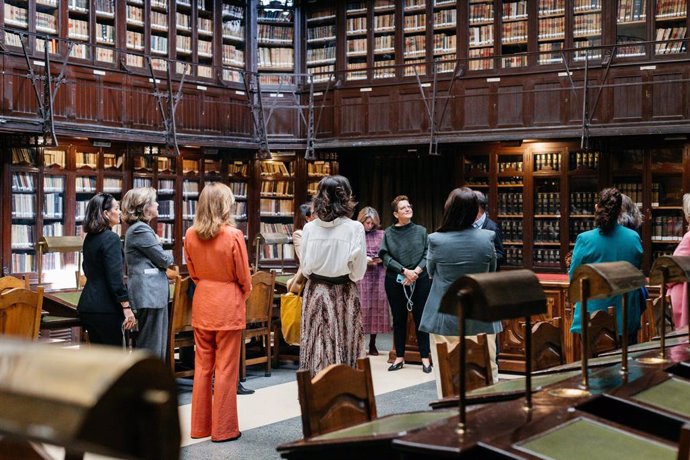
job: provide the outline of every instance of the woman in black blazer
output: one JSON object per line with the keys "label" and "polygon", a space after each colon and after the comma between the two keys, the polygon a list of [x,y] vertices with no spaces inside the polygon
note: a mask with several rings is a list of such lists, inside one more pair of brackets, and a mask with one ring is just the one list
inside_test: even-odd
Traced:
{"label": "woman in black blazer", "polygon": [[87,205],[86,214],[83,224],[83,229],[86,234],[83,245],[83,268],[87,280],[80,297],[77,309],[82,325],[88,332],[91,343],[122,346],[122,324],[127,329],[132,329],[136,324],[136,319],[129,305],[127,290],[123,280],[123,255],[120,237],[112,231],[112,227],[120,223],[121,213],[119,204],[111,194],[99,193],[91,199]]}

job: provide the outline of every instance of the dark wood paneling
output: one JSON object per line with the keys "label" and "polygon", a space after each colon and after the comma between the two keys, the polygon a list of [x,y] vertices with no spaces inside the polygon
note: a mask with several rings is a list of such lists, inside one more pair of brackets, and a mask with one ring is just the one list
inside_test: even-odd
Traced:
{"label": "dark wood paneling", "polygon": [[184,131],[199,131],[206,122],[200,118],[200,100],[202,96],[197,93],[191,92],[184,92],[177,106],[175,117],[176,117],[176,124],[178,129]]}
{"label": "dark wood paneling", "polygon": [[275,108],[271,117],[267,124],[267,133],[270,135],[287,135],[294,136],[299,130],[299,129],[295,122],[295,118],[297,115],[296,108]]}
{"label": "dark wood paneling", "polygon": [[642,116],[642,109],[643,81],[640,76],[631,76],[627,77],[619,77],[613,79],[614,86],[613,91],[613,121],[619,121],[641,120]]}
{"label": "dark wood paneling", "polygon": [[397,111],[395,110],[396,104],[390,94],[383,95],[369,95],[369,111],[370,115],[368,121],[369,133],[376,134],[383,134],[390,133],[396,129]]}
{"label": "dark wood paneling", "polygon": [[95,82],[83,79],[76,79],[75,84],[67,87],[61,87],[58,92],[70,92],[70,99],[74,100],[74,105],[68,110],[72,113],[68,115],[73,116],[78,120],[91,121],[96,121],[98,117],[99,92]]}
{"label": "dark wood paneling", "polygon": [[248,102],[245,95],[228,98],[224,98],[216,102],[216,110],[219,111],[222,129],[223,133],[236,134],[253,135],[254,129],[252,115],[248,106]]}
{"label": "dark wood paneling", "polygon": [[[399,95],[400,105],[399,115],[400,123],[400,132],[407,133],[415,133],[428,130],[429,120],[426,108],[419,92],[414,93],[402,93]],[[437,109],[437,121],[440,114],[440,109]]]}
{"label": "dark wood paneling", "polygon": [[[159,112],[156,98],[153,96],[151,87],[145,87],[133,85],[133,91],[129,94],[128,101],[128,109],[131,122],[133,127],[141,127],[146,128],[161,127],[161,115]],[[162,87],[160,91],[165,91]]]}
{"label": "dark wood paneling", "polygon": [[360,95],[354,96],[342,96],[340,107],[341,114],[340,119],[341,125],[340,134],[354,134],[356,135],[364,133],[367,120],[366,111],[364,105],[364,98]]}
{"label": "dark wood paneling", "polygon": [[[581,124],[582,120],[583,88],[582,90],[583,80],[574,80],[575,89],[573,90],[571,85],[567,88],[568,102],[566,110],[568,122],[572,124]],[[592,101],[590,96],[590,101]]]}
{"label": "dark wood paneling", "polygon": [[315,98],[314,105],[315,128],[317,136],[332,136],[334,133],[334,109],[333,105],[334,101],[333,95],[330,94],[325,97]]}
{"label": "dark wood paneling", "polygon": [[201,105],[199,109],[201,113],[201,120],[202,120],[200,128],[204,130],[205,133],[210,134],[216,134],[221,132],[220,115],[216,109],[217,105],[216,102],[219,97],[223,97],[219,94],[207,94],[209,93],[203,95],[200,101]]}
{"label": "dark wood paneling", "polygon": [[104,83],[102,87],[102,96],[101,100],[102,106],[102,122],[117,124],[125,123],[127,120],[123,118],[125,116],[123,108],[123,98],[124,94],[122,86],[118,85],[115,83]]}
{"label": "dark wood paneling", "polygon": [[561,86],[560,83],[547,83],[543,84],[535,84],[534,100],[533,123],[537,125],[559,124],[561,120],[561,103],[564,91],[560,91]]}
{"label": "dark wood paneling", "polygon": [[11,93],[9,99],[9,111],[18,114],[37,114],[37,102],[35,92],[32,86],[31,80],[23,75],[18,75],[23,72],[20,70],[15,70],[16,74],[14,74],[10,77]]}
{"label": "dark wood paneling", "polygon": [[523,97],[524,95],[522,86],[507,86],[498,88],[497,126],[521,126],[524,124],[523,115]]}
{"label": "dark wood paneling", "polygon": [[489,106],[490,100],[488,87],[481,87],[479,88],[466,88],[464,94],[464,115],[465,119],[464,128],[489,128]]}
{"label": "dark wood paneling", "polygon": [[652,80],[655,84],[651,87],[652,101],[652,119],[683,118],[683,104],[686,98],[685,84],[678,81],[682,79],[682,73],[673,73],[669,74],[655,75]]}

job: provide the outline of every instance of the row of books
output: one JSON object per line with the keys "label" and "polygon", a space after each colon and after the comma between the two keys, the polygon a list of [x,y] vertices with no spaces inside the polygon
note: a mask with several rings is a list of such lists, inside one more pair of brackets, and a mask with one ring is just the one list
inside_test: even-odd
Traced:
{"label": "row of books", "polygon": [[336,49],[334,45],[329,45],[322,48],[315,48],[307,50],[307,63],[310,64],[325,62],[334,62],[336,58]]}
{"label": "row of books", "polygon": [[602,26],[602,14],[594,13],[590,14],[577,15],[574,17],[573,30],[573,35],[576,37],[580,36],[597,35],[601,34]]}
{"label": "row of books", "polygon": [[655,44],[655,54],[677,54],[685,51],[686,47],[686,42],[682,40],[686,38],[687,26],[682,27],[660,28],[656,30],[656,42],[663,42]]}
{"label": "row of books", "polygon": [[34,227],[29,225],[12,224],[11,231],[11,249],[33,249],[35,242],[34,231]]}
{"label": "row of books", "polygon": [[173,179],[159,179],[158,184],[158,193],[161,194],[173,194],[175,190],[175,180]]}
{"label": "row of books", "polygon": [[687,15],[687,4],[686,0],[657,0],[656,5],[656,18],[677,17],[683,17]]}
{"label": "row of books", "polygon": [[247,202],[245,201],[238,201],[240,202],[235,202],[233,214],[233,217],[236,219],[243,220],[247,219]]}
{"label": "row of books", "polygon": [[199,182],[184,180],[183,183],[183,197],[194,197],[199,195]]}
{"label": "row of books", "polygon": [[11,217],[14,219],[29,219],[35,217],[35,195],[21,194],[12,194],[12,206]]}
{"label": "row of books", "polygon": [[64,201],[62,193],[47,193],[44,195],[43,216],[44,218],[53,219],[62,219],[63,215],[64,205]]}
{"label": "row of books", "polygon": [[75,187],[77,193],[96,193],[96,177],[88,176],[79,176],[75,178]]}
{"label": "row of books", "polygon": [[43,236],[50,237],[63,236],[63,224],[60,222],[54,222],[43,225]]}
{"label": "row of books", "polygon": [[169,223],[159,222],[157,225],[156,232],[160,239],[163,244],[172,244],[174,241],[174,235],[173,230],[174,232],[173,224]]}
{"label": "row of books", "polygon": [[245,182],[230,182],[229,186],[234,195],[236,199],[239,198],[246,198],[247,194],[247,183]]}
{"label": "row of books", "polygon": [[[277,161],[264,161],[260,163],[260,167],[261,175],[264,176],[276,175],[281,176],[292,176],[292,172],[288,170],[288,167],[285,162]],[[292,168],[292,164],[289,162],[290,168]]]}
{"label": "row of books", "polygon": [[171,219],[171,220],[175,218],[175,204],[173,200],[159,200],[159,215],[158,219]]}
{"label": "row of books", "polygon": [[248,163],[241,163],[235,162],[228,165],[228,174],[232,176],[244,177],[248,177]]}
{"label": "row of books", "polygon": [[294,190],[294,183],[291,181],[263,181],[261,184],[261,195],[264,196],[289,197],[293,196]]}
{"label": "row of books", "polygon": [[557,17],[553,17],[541,19],[539,21],[539,26],[538,39],[542,40],[545,39],[559,39],[565,37],[565,16],[559,16]]}
{"label": "row of books", "polygon": [[264,68],[292,69],[294,65],[294,48],[272,48],[258,47],[258,66]]}
{"label": "row of books", "polygon": [[197,200],[182,200],[182,219],[187,220],[193,220],[196,213],[196,209],[198,202]]}
{"label": "row of books", "polygon": [[259,24],[258,27],[257,36],[260,43],[290,43],[294,40],[293,27],[283,27],[266,24]]}
{"label": "row of books", "polygon": [[367,19],[364,15],[363,17],[353,17],[347,19],[346,28],[346,32],[348,35],[354,33],[366,32],[367,28]]}
{"label": "row of books", "polygon": [[291,244],[274,245],[263,245],[260,252],[260,260],[295,260],[294,246]]}
{"label": "row of books", "polygon": [[[643,20],[646,18],[646,0],[619,0],[618,6],[617,21],[619,23],[633,22]],[[663,3],[662,1],[657,4]]]}
{"label": "row of books", "polygon": [[12,179],[11,192],[35,192],[34,175],[29,173],[20,172],[18,173],[12,173]]}
{"label": "row of books", "polygon": [[103,177],[103,191],[109,193],[122,193],[122,178]]}
{"label": "row of books", "polygon": [[528,13],[527,8],[527,0],[521,0],[519,1],[503,3],[502,11],[503,19],[506,20],[514,19],[527,18]]}
{"label": "row of books", "polygon": [[307,36],[308,40],[316,40],[331,39],[335,39],[336,33],[336,29],[335,25],[330,24],[330,25],[319,26],[313,27],[308,28],[307,32]]}
{"label": "row of books", "polygon": [[223,38],[228,38],[240,40],[244,40],[244,25],[239,21],[229,21],[223,22],[222,29],[222,34]]}
{"label": "row of books", "polygon": [[81,168],[86,167],[95,169],[97,167],[98,157],[98,153],[80,152],[76,152],[76,167]]}
{"label": "row of books", "polygon": [[263,234],[278,233],[288,235],[291,239],[294,228],[293,223],[274,223],[260,222],[260,232]]}
{"label": "row of books", "polygon": [[527,41],[528,37],[528,21],[520,21],[516,22],[503,23],[502,27],[502,43],[507,43],[522,42]]}
{"label": "row of books", "polygon": [[365,37],[360,39],[348,39],[347,44],[347,55],[357,55],[366,54],[368,41]]}
{"label": "row of books", "polygon": [[418,30],[425,30],[426,26],[426,14],[416,14],[412,15],[405,15],[403,24],[404,26],[404,31],[406,32]]}
{"label": "row of books", "polygon": [[268,199],[260,199],[260,212],[261,216],[292,216],[294,212],[294,204],[292,200]]}
{"label": "row of books", "polygon": [[456,35],[440,34],[434,34],[433,40],[434,54],[449,53],[455,53],[457,44]]}

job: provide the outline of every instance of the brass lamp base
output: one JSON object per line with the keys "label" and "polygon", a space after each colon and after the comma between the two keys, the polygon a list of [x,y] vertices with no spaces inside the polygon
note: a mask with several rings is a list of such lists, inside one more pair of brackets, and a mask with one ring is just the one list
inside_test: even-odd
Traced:
{"label": "brass lamp base", "polygon": [[548,393],[552,396],[562,398],[580,398],[590,396],[591,394],[589,391],[577,388],[561,388],[557,389],[549,390]]}
{"label": "brass lamp base", "polygon": [[635,359],[641,364],[647,365],[651,365],[666,364],[672,362],[671,360],[663,357],[658,356],[660,357],[642,357]]}

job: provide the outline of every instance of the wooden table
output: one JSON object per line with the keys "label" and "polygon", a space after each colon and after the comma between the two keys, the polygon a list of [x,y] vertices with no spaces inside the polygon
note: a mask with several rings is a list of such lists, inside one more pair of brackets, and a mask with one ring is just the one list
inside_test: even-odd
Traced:
{"label": "wooden table", "polygon": [[[531,412],[524,411],[524,398],[483,405],[468,413],[468,430],[462,438],[456,432],[458,417],[456,411],[446,412],[437,421],[429,420],[399,430],[376,427],[370,422],[326,435],[280,446],[278,450],[286,458],[330,458],[397,458],[401,459],[462,458],[510,459],[521,458],[573,458],[584,455],[607,459],[675,459],[681,426],[690,420],[690,365],[684,363],[690,359],[686,342],[667,349],[667,358],[678,364],[643,365],[632,358],[629,364],[630,371],[627,377],[620,375],[620,363],[590,371],[591,395],[572,398],[560,398],[552,390],[562,388],[576,388],[581,378],[575,373],[551,376],[553,381],[535,379],[534,386],[543,385],[533,396],[534,406]],[[504,392],[517,391],[520,383],[504,382]],[[415,414],[398,414],[396,420],[412,420]],[[655,356],[659,353],[655,350],[635,353],[644,356]]]}
{"label": "wooden table", "polygon": [[339,459],[351,459],[360,456],[364,458],[389,458],[391,440],[404,435],[408,432],[421,428],[435,422],[453,417],[458,411],[435,411],[417,412],[391,415],[368,422],[308,439],[282,445],[276,448],[284,458],[293,459],[309,459],[326,458],[330,460]]}

